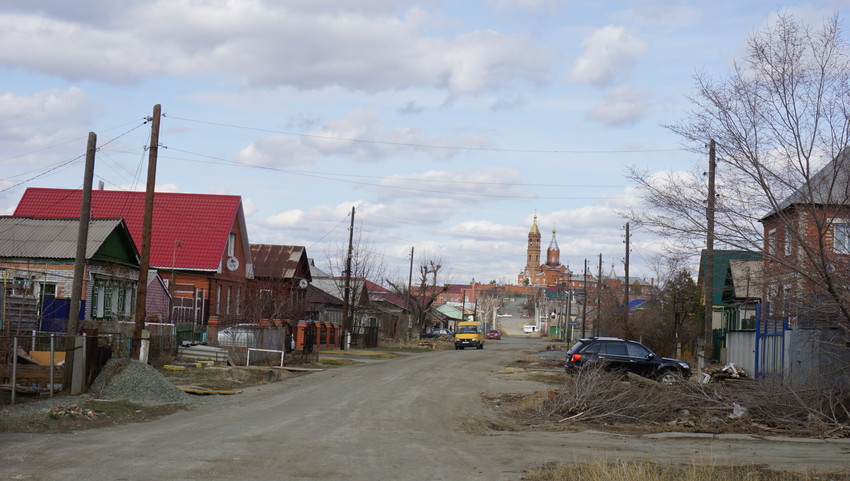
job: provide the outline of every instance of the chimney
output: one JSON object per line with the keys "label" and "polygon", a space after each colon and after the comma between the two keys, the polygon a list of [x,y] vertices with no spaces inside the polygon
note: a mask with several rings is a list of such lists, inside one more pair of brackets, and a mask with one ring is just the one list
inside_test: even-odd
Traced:
{"label": "chimney", "polygon": [[99,180],[98,185],[98,189],[96,190],[104,190],[104,182],[103,180]]}

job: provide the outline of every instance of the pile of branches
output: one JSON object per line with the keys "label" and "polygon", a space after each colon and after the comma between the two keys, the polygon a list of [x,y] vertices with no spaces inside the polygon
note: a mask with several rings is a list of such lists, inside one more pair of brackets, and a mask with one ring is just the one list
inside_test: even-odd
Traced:
{"label": "pile of branches", "polygon": [[626,377],[618,373],[610,373],[596,366],[585,366],[572,375],[566,376],[563,385],[557,387],[547,398],[523,411],[525,416],[561,422],[619,425],[669,425],[683,426],[709,432],[740,431],[764,431],[791,436],[850,437],[850,391],[831,388],[796,389],[781,382],[763,382],[700,384],[692,382],[682,382],[668,386],[647,379]]}

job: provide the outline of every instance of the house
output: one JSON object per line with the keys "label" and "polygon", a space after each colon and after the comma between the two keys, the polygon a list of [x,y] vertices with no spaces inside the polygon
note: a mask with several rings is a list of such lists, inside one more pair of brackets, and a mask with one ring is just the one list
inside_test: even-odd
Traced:
{"label": "house", "polygon": [[254,268],[254,278],[248,282],[248,295],[244,306],[246,318],[263,325],[271,325],[288,320],[307,319],[306,295],[308,286],[312,279],[309,262],[305,248],[301,246],[258,244],[251,244],[251,252]]}
{"label": "house", "polygon": [[[242,315],[240,303],[248,280],[253,277],[253,267],[241,200],[240,196],[156,192],[154,196],[152,231],[150,250],[150,267],[157,270],[162,278],[167,281],[172,296],[171,322],[187,322],[199,326],[208,326],[208,338],[215,339],[217,326],[238,323]],[[91,219],[123,218],[137,248],[140,249],[145,206],[145,192],[94,190],[91,197]],[[82,191],[69,189],[27,188],[13,215],[17,217],[34,216],[48,218],[78,217]]]}
{"label": "house", "polygon": [[408,309],[406,299],[373,282],[366,280],[366,286],[370,302],[370,307],[377,321],[378,331],[378,336],[384,339],[398,339],[406,336],[407,317]]}
{"label": "house", "polygon": [[[2,216],[0,220],[0,260],[4,281],[4,328],[16,332],[36,330],[51,332],[66,332],[74,274],[79,220],[75,218],[57,219]],[[122,219],[101,218],[90,221],[86,245],[80,313],[80,321],[94,321],[107,332],[117,332],[117,322],[133,320],[138,277],[139,256],[127,227]]]}
{"label": "house", "polygon": [[759,255],[757,259],[733,259],[729,260],[727,272],[725,276],[721,303],[723,311],[723,324],[727,330],[748,329],[755,329],[755,320],[763,289],[763,261]]}
{"label": "house", "polygon": [[847,316],[840,314],[848,310],[847,289],[850,284],[850,161],[850,148],[845,148],[760,220],[763,227],[763,243],[761,279],[761,305],[755,317],[755,330],[730,332],[727,339],[729,361],[743,366],[758,379],[773,376],[795,385],[813,386],[820,388],[831,385],[846,389],[850,384],[850,341]]}
{"label": "house", "polygon": [[764,261],[765,300],[769,305],[769,316],[787,317],[791,324],[804,322],[812,326],[842,317],[840,311],[847,311],[849,306],[843,292],[850,283],[850,193],[850,146],[816,173],[803,185],[782,201],[761,220],[764,234]]}

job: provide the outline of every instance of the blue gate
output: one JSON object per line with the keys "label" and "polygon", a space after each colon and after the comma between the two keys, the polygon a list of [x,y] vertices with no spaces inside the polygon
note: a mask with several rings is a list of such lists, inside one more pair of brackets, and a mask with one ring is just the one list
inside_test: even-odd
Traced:
{"label": "blue gate", "polygon": [[757,381],[770,377],[782,378],[784,373],[785,355],[785,332],[789,329],[787,316],[771,316],[763,313],[770,312],[770,303],[758,303],[756,307],[755,352],[755,371],[754,376]]}

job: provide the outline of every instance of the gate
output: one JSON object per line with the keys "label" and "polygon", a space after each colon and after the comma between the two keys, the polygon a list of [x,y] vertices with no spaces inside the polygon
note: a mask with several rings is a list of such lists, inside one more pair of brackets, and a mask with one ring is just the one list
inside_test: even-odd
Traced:
{"label": "gate", "polygon": [[788,316],[771,316],[763,314],[770,311],[770,303],[763,304],[759,303],[756,308],[755,366],[754,378],[758,381],[770,377],[782,378],[784,373],[785,355],[785,332],[788,328]]}
{"label": "gate", "polygon": [[316,342],[317,330],[315,322],[309,322],[305,327],[304,332],[303,349],[303,353],[306,354],[312,353]]}

